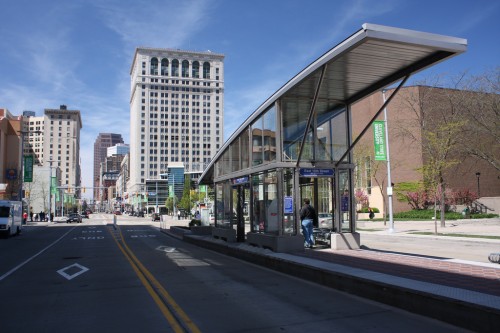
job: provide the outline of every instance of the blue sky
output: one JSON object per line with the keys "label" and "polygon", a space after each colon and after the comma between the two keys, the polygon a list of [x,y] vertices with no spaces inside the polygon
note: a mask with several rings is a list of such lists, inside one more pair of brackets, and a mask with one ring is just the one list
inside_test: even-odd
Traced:
{"label": "blue sky", "polygon": [[414,0],[251,0],[141,0],[1,0],[2,19],[0,30],[0,104],[16,116],[24,110],[34,110],[40,116],[45,108],[56,108],[62,104],[81,111],[83,125],[81,145],[83,185],[90,186],[93,172],[93,143],[100,132],[120,133],[129,144],[129,125],[130,67],[135,48],[140,46],[184,49],[196,51],[211,51],[225,54],[225,139],[229,136],[261,103],[293,76],[325,52],[359,29],[366,22],[422,31],[468,39],[468,51],[464,54],[426,70],[412,79],[414,80],[439,74],[457,75],[463,72],[478,74],[500,66],[500,0]]}

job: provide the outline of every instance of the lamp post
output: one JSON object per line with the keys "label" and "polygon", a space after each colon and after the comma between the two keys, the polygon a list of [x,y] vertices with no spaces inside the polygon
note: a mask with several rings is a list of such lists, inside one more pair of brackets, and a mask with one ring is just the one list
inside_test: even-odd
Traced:
{"label": "lamp post", "polygon": [[46,161],[49,163],[49,201],[48,199],[49,205],[48,219],[50,222],[51,218],[52,210],[51,206],[52,206],[51,200],[52,194],[52,162],[54,162],[54,160],[50,159]]}
{"label": "lamp post", "polygon": [[475,174],[477,178],[477,189],[478,197],[480,197],[480,177],[481,173],[480,172],[476,172]]}
{"label": "lamp post", "polygon": [[[387,109],[385,106],[384,110],[385,130],[386,147],[387,167],[387,174],[388,184],[387,191],[388,199],[389,221],[390,226],[388,231],[391,233],[395,231],[394,229],[393,208],[393,189],[391,175],[391,166],[390,161],[389,142],[388,130],[387,113]],[[385,94],[386,90],[385,89],[382,91],[384,104],[385,104],[386,100]]]}

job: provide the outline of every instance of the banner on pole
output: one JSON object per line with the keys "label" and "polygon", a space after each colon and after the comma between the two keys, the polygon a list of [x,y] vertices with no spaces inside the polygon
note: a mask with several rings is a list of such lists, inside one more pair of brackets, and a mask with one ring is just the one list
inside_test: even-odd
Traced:
{"label": "banner on pole", "polygon": [[387,159],[386,151],[385,132],[385,122],[383,121],[374,121],[373,123],[374,141],[374,157],[375,161],[386,161]]}
{"label": "banner on pole", "polygon": [[33,156],[31,155],[27,155],[29,156],[24,156],[24,181],[25,183],[34,181],[33,180]]}

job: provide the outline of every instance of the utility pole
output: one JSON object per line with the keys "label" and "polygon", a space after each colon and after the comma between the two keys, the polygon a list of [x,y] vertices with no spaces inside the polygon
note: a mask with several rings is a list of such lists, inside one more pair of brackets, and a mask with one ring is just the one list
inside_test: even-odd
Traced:
{"label": "utility pole", "polygon": [[49,204],[48,221],[51,221],[52,207],[51,199],[52,195],[52,162],[54,162],[54,160],[50,159],[46,161],[49,163]]}
{"label": "utility pole", "polygon": [[[387,107],[384,107],[385,134],[386,142],[386,146],[387,168],[387,177],[388,181],[387,188],[388,203],[389,215],[389,232],[391,233],[395,231],[394,229],[393,208],[393,190],[391,176],[390,156],[389,143],[388,128],[387,111]],[[385,104],[386,100],[385,94],[386,90],[385,89],[382,91],[384,104]]]}

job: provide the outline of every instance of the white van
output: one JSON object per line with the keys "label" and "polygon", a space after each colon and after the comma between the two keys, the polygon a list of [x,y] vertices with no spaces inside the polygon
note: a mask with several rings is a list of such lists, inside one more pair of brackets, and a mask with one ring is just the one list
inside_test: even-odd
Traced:
{"label": "white van", "polygon": [[5,237],[8,237],[14,234],[19,234],[22,229],[22,203],[18,201],[14,201],[0,200],[0,234]]}

